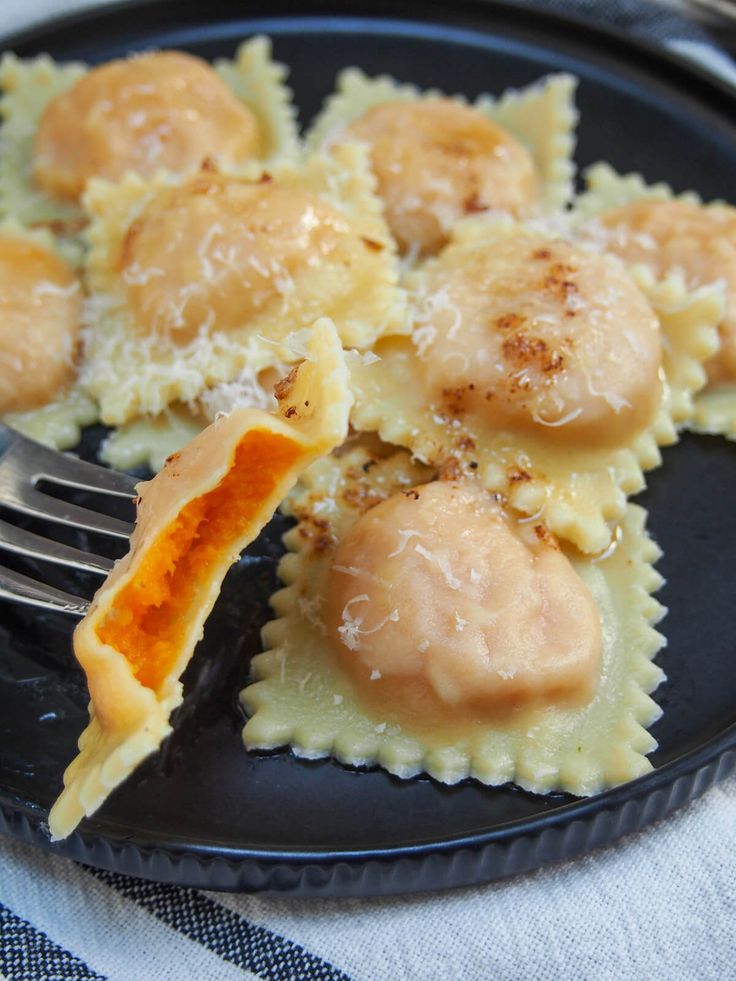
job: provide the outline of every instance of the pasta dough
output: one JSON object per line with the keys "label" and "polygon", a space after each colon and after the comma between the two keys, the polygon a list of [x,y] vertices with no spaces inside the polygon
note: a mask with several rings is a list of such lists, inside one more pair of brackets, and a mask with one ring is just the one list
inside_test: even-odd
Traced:
{"label": "pasta dough", "polygon": [[308,356],[281,384],[278,415],[245,408],[220,418],[171,459],[154,481],[139,485],[138,519],[128,555],[115,565],[74,634],[74,651],[87,676],[91,699],[91,722],[80,738],[80,753],[65,772],[65,788],[49,814],[52,838],[66,837],[84,816],[93,813],[105,799],[170,732],[169,716],[182,699],[181,675],[194,650],[227,571],[244,547],[256,537],[302,469],[343,440],[347,432],[350,395],[344,357],[333,323],[323,319],[313,326]]}
{"label": "pasta dough", "polygon": [[[407,652],[409,636],[415,641],[417,664],[448,663],[451,654],[442,648],[442,637],[461,637],[478,625],[464,614],[479,591],[490,587],[503,581],[502,569],[520,570],[495,547],[487,552],[481,535],[475,564],[468,565],[470,552],[440,517],[428,539],[407,535],[425,528],[399,523],[391,544],[396,562],[408,556],[426,568],[417,584],[412,567],[405,561],[385,607],[386,622],[372,634],[381,621],[356,604],[337,620],[363,644],[391,629],[394,644],[377,642],[373,648],[379,667],[365,663],[360,686],[339,650],[352,653],[332,632],[336,621],[327,599],[330,584],[338,575],[364,594],[377,594],[374,580],[391,568],[383,547],[379,564],[369,569],[341,565],[342,549],[360,520],[398,493],[409,499],[433,473],[413,462],[407,452],[374,451],[358,442],[335,457],[319,461],[306,472],[287,507],[299,522],[284,538],[290,551],[281,562],[280,577],[286,586],[271,598],[276,618],[263,629],[266,652],[253,660],[253,682],[241,695],[250,716],[243,733],[246,748],[271,748],[289,744],[297,755],[313,758],[332,755],[346,764],[380,765],[401,778],[424,772],[448,784],[471,776],[489,785],[512,781],[537,793],[561,790],[588,795],[651,770],[646,755],[656,744],[645,728],[660,714],[649,694],[662,679],[662,671],[651,662],[664,640],[652,627],[665,611],[650,595],[662,582],[651,564],[660,553],[644,532],[644,511],[632,505],[626,510],[615,547],[596,560],[564,546],[562,554],[575,572],[566,581],[586,612],[591,596],[601,628],[600,665],[596,662],[595,620],[588,619],[581,627],[584,639],[579,662],[595,672],[595,692],[575,690],[572,702],[558,695],[504,707],[495,699],[484,705],[427,698],[427,691],[416,693],[394,670],[398,644]],[[440,691],[467,693],[470,668],[457,679],[438,669],[435,682]],[[433,605],[423,605],[424,621],[412,616],[414,589],[436,588]],[[498,650],[499,665],[505,674],[515,654]],[[512,591],[497,597],[502,620],[504,600],[526,603]],[[512,692],[515,678],[497,676],[497,694],[506,680]],[[540,551],[555,548],[551,539]],[[431,556],[415,551],[418,543]],[[464,582],[455,590],[454,577]]]}
{"label": "pasta dough", "polygon": [[18,430],[26,436],[56,450],[64,450],[76,448],[80,441],[83,429],[98,422],[99,418],[97,404],[76,385],[72,387],[39,408],[25,411],[8,413],[2,418],[6,424]]}
{"label": "pasta dough", "polygon": [[100,458],[111,466],[125,470],[144,465],[155,473],[162,468],[167,457],[178,451],[221,413],[229,413],[236,408],[249,407],[276,411],[277,405],[274,390],[277,384],[290,371],[287,365],[279,363],[258,373],[244,369],[233,382],[224,383],[207,390],[191,405],[172,404],[158,415],[137,417],[112,431],[101,446]]}
{"label": "pasta dough", "polygon": [[154,474],[162,469],[168,457],[180,450],[212,421],[183,405],[175,404],[156,416],[140,416],[113,430],[102,443],[99,455],[102,462],[121,470],[131,470],[140,466],[147,466]]}

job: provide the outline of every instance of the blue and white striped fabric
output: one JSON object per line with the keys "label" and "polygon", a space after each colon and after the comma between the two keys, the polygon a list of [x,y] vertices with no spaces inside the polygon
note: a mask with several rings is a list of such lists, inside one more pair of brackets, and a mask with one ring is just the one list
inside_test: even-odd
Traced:
{"label": "blue and white striped fabric", "polygon": [[[0,980],[13,981],[233,981],[252,978],[274,981],[513,981],[524,979],[583,981],[671,981],[685,979],[723,981],[736,975],[736,778],[732,778],[668,821],[623,843],[580,860],[513,880],[477,888],[393,900],[293,901],[208,893],[146,882],[86,868],[9,839],[0,839]],[[550,6],[609,20],[628,30],[672,45],[736,80],[732,62],[709,48],[702,33],[664,9],[629,0],[601,4],[594,0],[550,0]],[[0,0],[0,30],[6,32],[60,12],[94,5],[94,0]]]}
{"label": "blue and white striped fabric", "polygon": [[736,778],[729,779],[702,799],[654,828],[581,860],[485,887],[387,900],[292,900],[206,893],[95,872],[12,840],[0,841],[0,976],[12,981],[109,979],[113,981],[230,981],[257,978],[267,981],[456,981],[556,981],[562,977],[571,981],[725,981],[735,976],[736,922]]}

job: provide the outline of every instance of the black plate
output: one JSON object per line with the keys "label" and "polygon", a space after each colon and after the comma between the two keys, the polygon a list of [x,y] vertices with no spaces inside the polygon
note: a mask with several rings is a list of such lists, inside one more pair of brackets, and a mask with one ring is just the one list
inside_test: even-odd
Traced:
{"label": "black plate", "polygon": [[[210,889],[259,890],[306,895],[367,895],[467,884],[519,872],[596,846],[650,823],[696,795],[736,766],[736,682],[733,631],[736,446],[719,439],[688,437],[665,454],[665,466],[650,476],[650,488],[639,500],[651,509],[651,530],[666,552],[659,567],[669,582],[659,597],[671,610],[664,626],[670,644],[660,658],[670,679],[655,696],[666,712],[653,730],[660,744],[651,775],[585,801],[563,795],[537,797],[509,787],[492,790],[471,782],[448,789],[422,777],[403,782],[379,770],[360,772],[329,762],[299,762],[288,753],[246,754],[240,742],[241,717],[235,695],[245,682],[274,579],[279,529],[276,523],[232,573],[185,680],[188,692],[173,738],[127,782],[81,830],[53,850],[106,868]],[[621,170],[639,169],[651,180],[666,179],[679,189],[695,187],[706,197],[730,197],[736,165],[735,100],[725,87],[680,61],[610,34],[530,9],[472,2],[322,3],[250,2],[246,19],[241,2],[168,2],[125,6],[50,24],[7,43],[24,56],[47,50],[59,59],[105,60],[145,46],[184,47],[206,57],[231,54],[238,40],[257,31],[272,34],[276,56],[290,65],[303,120],[307,122],[331,88],[336,71],[348,64],[469,95],[525,84],[551,70],[571,70],[581,78],[578,163],[583,166],[605,157]],[[0,607],[0,829],[49,847],[42,824],[86,719],[86,688],[71,655],[69,621]]]}

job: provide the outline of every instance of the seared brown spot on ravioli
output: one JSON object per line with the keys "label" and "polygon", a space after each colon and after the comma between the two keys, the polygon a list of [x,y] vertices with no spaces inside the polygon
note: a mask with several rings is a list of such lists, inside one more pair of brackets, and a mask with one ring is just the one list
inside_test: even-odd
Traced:
{"label": "seared brown spot on ravioli", "polygon": [[661,355],[658,320],[641,292],[620,263],[611,257],[584,252],[567,242],[549,238],[517,227],[492,242],[453,241],[416,279],[417,350],[429,400],[441,400],[454,412],[479,417],[495,428],[534,431],[548,438],[603,445],[624,442],[651,424],[659,403]]}
{"label": "seared brown spot on ravioli", "polygon": [[372,486],[368,482],[357,480],[351,483],[343,490],[342,495],[343,500],[349,506],[363,512],[372,508],[383,501],[386,495]]}
{"label": "seared brown spot on ravioli", "polygon": [[476,441],[471,437],[467,435],[459,437],[456,444],[458,449],[462,451],[473,451],[476,447]]}
{"label": "seared brown spot on ravioli", "polygon": [[455,387],[448,387],[443,389],[441,394],[444,406],[449,413],[453,415],[457,415],[462,414],[465,410],[465,401],[469,386],[459,386]]}
{"label": "seared brown spot on ravioli", "polygon": [[503,355],[513,368],[519,368],[533,365],[545,373],[560,370],[565,362],[561,352],[551,351],[546,341],[538,337],[531,337],[522,333],[518,333],[504,341],[502,347]]}
{"label": "seared brown spot on ravioli", "polygon": [[524,322],[524,317],[515,313],[506,313],[494,319],[495,326],[500,330],[505,331],[519,328]]}
{"label": "seared brown spot on ravioli", "polygon": [[308,512],[300,516],[299,535],[309,543],[315,551],[320,552],[325,551],[334,546],[335,541],[329,520],[317,517]]}
{"label": "seared brown spot on ravioli", "polygon": [[287,376],[277,382],[274,386],[274,395],[278,402],[285,401],[289,397],[294,387],[298,373],[298,364],[292,368]]}

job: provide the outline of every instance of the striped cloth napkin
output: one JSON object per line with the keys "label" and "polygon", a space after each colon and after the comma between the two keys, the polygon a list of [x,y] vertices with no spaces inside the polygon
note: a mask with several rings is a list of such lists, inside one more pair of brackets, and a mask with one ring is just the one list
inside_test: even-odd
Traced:
{"label": "striped cloth napkin", "polygon": [[[736,776],[667,821],[619,844],[577,861],[485,887],[387,900],[294,901],[209,893],[143,881],[83,867],[9,839],[0,839],[0,977],[12,981],[102,981],[164,981],[260,978],[266,981],[453,981],[517,981],[521,979],[619,981],[721,980],[736,977]],[[733,63],[710,45],[704,33],[668,9],[631,0],[601,4],[596,0],[551,0],[548,6],[611,23],[634,34],[674,46],[736,81]],[[0,30],[9,31],[60,12],[93,5],[94,0],[2,0]]]}

